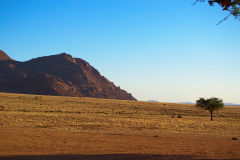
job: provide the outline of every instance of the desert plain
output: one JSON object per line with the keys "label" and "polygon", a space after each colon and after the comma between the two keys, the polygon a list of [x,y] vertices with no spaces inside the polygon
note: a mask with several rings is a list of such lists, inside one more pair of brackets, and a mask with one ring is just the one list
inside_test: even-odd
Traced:
{"label": "desert plain", "polygon": [[240,107],[226,106],[221,110],[214,112],[214,118],[211,122],[208,111],[198,109],[194,105],[186,104],[135,101],[75,97],[51,96],[20,94],[0,93],[0,160],[73,160],[77,159],[92,160],[144,160],[177,159],[240,159]]}

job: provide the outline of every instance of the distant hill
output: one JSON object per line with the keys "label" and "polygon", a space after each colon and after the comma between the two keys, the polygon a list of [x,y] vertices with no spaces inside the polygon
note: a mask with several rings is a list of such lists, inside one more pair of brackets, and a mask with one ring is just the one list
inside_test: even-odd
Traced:
{"label": "distant hill", "polygon": [[[240,104],[228,103],[224,103],[225,106],[240,106]],[[179,102],[182,104],[194,104],[196,103],[190,102]]]}
{"label": "distant hill", "polygon": [[194,104],[196,103],[190,102],[179,102],[182,104]]}
{"label": "distant hill", "polygon": [[148,100],[148,102],[158,102],[160,101],[154,100]]}
{"label": "distant hill", "polygon": [[68,96],[89,97],[102,98],[113,99],[132,100],[136,100],[131,94],[117,87],[111,82],[103,76],[94,68],[87,62],[82,59],[78,58],[74,58],[70,55],[65,53],[54,55],[36,58],[25,62],[16,61],[10,58],[7,54],[0,50],[0,92],[24,93],[33,94],[51,95]]}
{"label": "distant hill", "polygon": [[226,103],[223,105],[230,106],[240,106],[240,104],[230,103]]}

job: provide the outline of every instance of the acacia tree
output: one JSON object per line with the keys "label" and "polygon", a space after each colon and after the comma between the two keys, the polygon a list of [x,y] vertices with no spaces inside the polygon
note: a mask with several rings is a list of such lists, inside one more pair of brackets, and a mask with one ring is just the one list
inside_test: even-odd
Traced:
{"label": "acacia tree", "polygon": [[208,99],[200,98],[200,99],[196,101],[196,107],[204,109],[209,111],[209,112],[211,116],[211,120],[213,120],[213,111],[218,110],[223,108],[224,106],[223,100],[215,97],[213,97]]}

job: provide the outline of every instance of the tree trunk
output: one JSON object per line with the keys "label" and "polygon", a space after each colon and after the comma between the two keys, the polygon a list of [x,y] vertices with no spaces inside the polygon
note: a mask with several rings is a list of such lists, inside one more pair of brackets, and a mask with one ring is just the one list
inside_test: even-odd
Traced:
{"label": "tree trunk", "polygon": [[211,116],[211,122],[213,119],[213,114],[214,113],[210,112]]}

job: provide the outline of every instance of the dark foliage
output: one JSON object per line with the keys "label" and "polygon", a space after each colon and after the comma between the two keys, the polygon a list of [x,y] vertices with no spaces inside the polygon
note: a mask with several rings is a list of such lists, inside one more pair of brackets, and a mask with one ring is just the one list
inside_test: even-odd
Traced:
{"label": "dark foliage", "polygon": [[202,108],[209,111],[211,115],[211,120],[213,120],[213,111],[221,109],[224,107],[224,104],[222,100],[218,98],[214,97],[208,99],[200,98],[200,99],[196,101],[196,107]]}
{"label": "dark foliage", "polygon": [[[239,18],[240,14],[240,0],[207,0],[209,4],[212,6],[215,4],[217,4],[221,6],[224,11],[228,11],[229,13],[229,15],[223,19],[223,20],[218,23],[220,23],[225,20],[231,15],[233,15],[236,19]],[[206,0],[198,0],[195,2],[205,2]]]}

